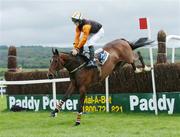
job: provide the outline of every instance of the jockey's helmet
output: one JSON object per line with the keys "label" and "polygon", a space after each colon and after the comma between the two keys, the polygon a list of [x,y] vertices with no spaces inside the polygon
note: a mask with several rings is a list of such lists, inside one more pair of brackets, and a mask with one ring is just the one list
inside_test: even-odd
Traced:
{"label": "jockey's helmet", "polygon": [[76,24],[77,22],[80,23],[81,22],[83,18],[82,14],[78,11],[77,11],[75,12],[74,12],[71,18],[74,23]]}

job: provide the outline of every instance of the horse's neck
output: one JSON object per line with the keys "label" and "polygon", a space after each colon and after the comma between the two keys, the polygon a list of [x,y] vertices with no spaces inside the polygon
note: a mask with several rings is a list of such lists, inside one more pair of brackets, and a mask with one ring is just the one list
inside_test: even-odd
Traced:
{"label": "horse's neck", "polygon": [[67,60],[68,62],[69,56],[69,55],[64,53],[60,53],[60,56],[59,56],[62,60],[66,62]]}
{"label": "horse's neck", "polygon": [[64,62],[64,67],[69,71],[71,71],[77,67],[79,67],[79,65],[81,65],[83,61],[83,60],[80,59],[80,58],[72,56],[73,55],[63,53],[63,54],[60,55],[60,58],[62,58]]}

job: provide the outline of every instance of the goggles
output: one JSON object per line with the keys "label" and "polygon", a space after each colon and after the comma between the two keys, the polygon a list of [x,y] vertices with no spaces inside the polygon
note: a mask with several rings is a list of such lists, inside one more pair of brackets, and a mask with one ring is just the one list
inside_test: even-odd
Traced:
{"label": "goggles", "polygon": [[72,18],[72,22],[76,23],[81,21],[78,19]]}

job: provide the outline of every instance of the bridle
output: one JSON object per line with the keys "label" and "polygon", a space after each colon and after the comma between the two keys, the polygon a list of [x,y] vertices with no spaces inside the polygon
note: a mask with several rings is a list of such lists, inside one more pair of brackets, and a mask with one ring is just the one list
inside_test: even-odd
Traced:
{"label": "bridle", "polygon": [[[80,69],[84,67],[87,63],[88,62],[83,62],[83,63],[79,65],[80,66],[73,68],[75,69],[69,70],[68,70],[71,77],[71,75],[72,75]],[[62,59],[58,59],[58,63],[60,63],[63,67],[69,69],[67,68],[72,64],[69,62],[65,63]],[[53,74],[56,78],[57,76],[60,77],[60,70],[56,70],[55,73],[56,74]]]}

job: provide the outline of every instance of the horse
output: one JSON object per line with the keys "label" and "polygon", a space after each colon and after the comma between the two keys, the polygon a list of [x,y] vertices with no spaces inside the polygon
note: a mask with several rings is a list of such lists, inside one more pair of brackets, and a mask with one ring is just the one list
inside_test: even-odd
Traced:
{"label": "horse", "polygon": [[102,48],[103,50],[108,52],[110,54],[109,55],[106,62],[100,67],[100,70],[95,67],[90,68],[85,66],[87,65],[88,59],[86,56],[80,54],[76,56],[74,56],[70,53],[62,52],[59,53],[57,49],[52,49],[53,56],[52,57],[48,72],[47,74],[49,79],[55,78],[59,70],[65,68],[69,71],[70,79],[70,84],[68,88],[61,101],[57,103],[55,110],[52,111],[51,114],[52,117],[55,117],[60,110],[64,102],[70,97],[74,90],[79,91],[80,94],[78,111],[76,120],[75,125],[80,125],[82,112],[83,110],[84,101],[87,89],[94,84],[98,82],[102,81],[109,75],[110,75],[113,70],[118,65],[122,62],[125,62],[131,64],[135,72],[138,73],[142,72],[142,69],[136,67],[135,65],[135,61],[140,60],[143,70],[148,71],[152,70],[151,69],[145,65],[142,57],[139,51],[138,54],[134,54],[133,50],[142,47],[151,43],[153,42],[148,40],[147,38],[141,38],[135,42],[130,42],[124,39],[117,39],[112,41],[108,43]]}

